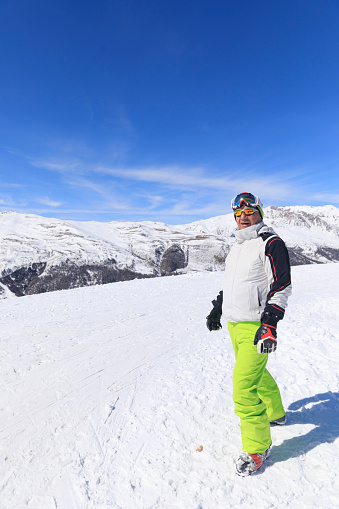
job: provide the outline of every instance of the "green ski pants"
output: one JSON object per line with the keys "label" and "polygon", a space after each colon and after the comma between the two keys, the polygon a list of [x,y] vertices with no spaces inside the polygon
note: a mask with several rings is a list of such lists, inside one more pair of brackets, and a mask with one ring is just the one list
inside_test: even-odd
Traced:
{"label": "green ski pants", "polygon": [[255,334],[261,323],[256,321],[252,322],[227,323],[234,350],[236,361],[233,376],[233,400],[235,404],[235,413],[240,419],[243,450],[250,454],[264,452],[271,444],[270,421],[282,417],[285,413],[282,403],[279,389],[275,381],[266,368],[268,354],[259,354],[254,343]]}

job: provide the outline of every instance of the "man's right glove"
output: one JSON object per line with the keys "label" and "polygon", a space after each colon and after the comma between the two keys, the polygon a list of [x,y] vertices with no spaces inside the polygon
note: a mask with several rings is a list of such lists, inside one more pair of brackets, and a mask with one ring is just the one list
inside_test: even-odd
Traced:
{"label": "man's right glove", "polygon": [[221,291],[217,297],[217,299],[212,301],[213,307],[212,311],[210,313],[206,318],[206,325],[207,327],[210,331],[217,330],[221,329],[222,327],[220,320],[222,315],[223,292]]}
{"label": "man's right glove", "polygon": [[257,349],[258,353],[262,354],[270,353],[275,351],[277,347],[277,333],[276,329],[279,318],[271,313],[264,313],[261,320],[261,325],[258,329],[255,335],[254,341],[254,345],[257,345]]}

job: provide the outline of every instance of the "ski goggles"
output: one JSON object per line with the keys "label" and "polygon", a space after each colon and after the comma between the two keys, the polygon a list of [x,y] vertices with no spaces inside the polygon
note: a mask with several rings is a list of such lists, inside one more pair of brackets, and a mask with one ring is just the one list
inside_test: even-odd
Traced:
{"label": "ski goggles", "polygon": [[246,208],[244,209],[236,209],[234,212],[235,217],[240,217],[242,214],[243,213],[248,216],[248,215],[252,215],[259,210],[251,208]]}
{"label": "ski goggles", "polygon": [[250,207],[252,206],[256,207],[261,204],[260,203],[260,198],[250,193],[245,192],[239,194],[232,200],[231,205],[234,210],[241,207],[242,203]]}
{"label": "ski goggles", "polygon": [[245,192],[239,194],[234,198],[233,199],[231,203],[232,208],[234,211],[237,209],[241,208],[241,206],[246,205],[249,207],[253,207],[257,209],[260,213],[262,218],[263,218],[263,212],[262,207],[263,207],[259,197],[251,193]]}

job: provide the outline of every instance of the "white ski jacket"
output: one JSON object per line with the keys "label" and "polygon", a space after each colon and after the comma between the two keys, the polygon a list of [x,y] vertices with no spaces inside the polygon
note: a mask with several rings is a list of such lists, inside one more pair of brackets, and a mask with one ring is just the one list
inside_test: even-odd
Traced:
{"label": "white ski jacket", "polygon": [[232,247],[226,259],[226,268],[223,292],[223,301],[222,312],[225,319],[230,322],[260,321],[263,311],[276,315],[279,319],[283,318],[288,298],[291,294],[292,289],[291,285],[290,264],[287,248],[281,238],[273,230],[262,222],[235,232],[236,242]]}

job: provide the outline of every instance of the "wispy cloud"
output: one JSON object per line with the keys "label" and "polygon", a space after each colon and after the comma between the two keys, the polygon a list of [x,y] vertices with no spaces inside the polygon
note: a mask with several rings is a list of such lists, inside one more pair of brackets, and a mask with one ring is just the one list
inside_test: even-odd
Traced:
{"label": "wispy cloud", "polygon": [[[250,191],[260,196],[264,203],[269,204],[288,199],[294,195],[296,186],[288,177],[284,178],[281,174],[265,176],[260,172],[238,169],[221,172],[205,168],[191,168],[176,166],[165,166],[142,168],[120,168],[99,166],[94,169],[96,173],[110,176],[132,183],[146,183],[159,186],[164,194],[168,188],[179,193],[194,193],[197,201],[210,200],[215,203],[219,199],[229,199],[237,193],[244,191]],[[178,209],[176,205],[173,214]],[[190,209],[186,209],[188,214]]]}
{"label": "wispy cloud", "polygon": [[339,193],[333,192],[335,193],[332,193],[328,191],[328,192],[313,194],[315,195],[310,195],[312,200],[324,203],[334,203],[339,204]]}
{"label": "wispy cloud", "polygon": [[78,159],[65,159],[61,160],[44,158],[46,159],[31,159],[30,163],[37,168],[77,177],[86,175],[88,185],[92,180],[93,190],[96,191],[95,183],[100,176],[105,176],[131,184],[135,183],[154,184],[182,192],[187,191],[193,192],[204,189],[207,193],[213,191],[235,194],[244,190],[249,190],[263,197],[275,200],[287,199],[295,194],[295,176],[289,175],[285,172],[270,172],[269,177],[259,170],[244,168],[232,168],[222,171],[218,171],[212,168],[174,165],[163,165],[144,167],[118,166],[110,166],[91,163],[85,163]]}
{"label": "wispy cloud", "polygon": [[12,188],[16,189],[24,187],[23,186],[22,184],[14,183],[2,182],[1,180],[0,184],[0,188],[2,189],[7,188]]}
{"label": "wispy cloud", "polygon": [[74,177],[67,179],[67,183],[74,188],[80,188],[85,189],[99,196],[103,201],[103,207],[115,208],[119,210],[123,210],[128,209],[131,205],[127,199],[123,200],[119,199],[111,190],[109,186],[96,182],[96,181],[85,178],[78,177]]}
{"label": "wispy cloud", "polygon": [[44,197],[38,198],[35,201],[44,205],[46,205],[50,207],[55,207],[55,208],[59,207],[64,203],[60,201],[56,201],[51,199],[47,196]]}
{"label": "wispy cloud", "polygon": [[[292,168],[283,172],[281,167],[268,170],[254,163],[241,167],[221,170],[206,166],[162,165],[139,166],[111,164],[103,164],[90,158],[71,157],[33,158],[29,159],[31,165],[45,172],[51,172],[55,175],[54,184],[63,186],[67,196],[62,198],[63,203],[46,196],[39,202],[54,209],[60,209],[60,213],[79,213],[82,204],[84,214],[89,214],[90,209],[95,214],[114,214],[124,218],[134,216],[143,219],[151,218],[158,221],[160,217],[179,222],[185,218],[203,218],[228,213],[230,200],[237,192],[250,191],[260,196],[265,206],[272,205],[296,204],[301,196],[305,196],[305,189],[311,189],[313,184],[308,177],[308,172],[303,168]],[[318,201],[328,202],[325,191],[312,198]],[[124,119],[121,119],[122,129],[128,129],[128,118],[124,127]],[[339,199],[331,197],[332,202]]]}
{"label": "wispy cloud", "polygon": [[16,207],[25,207],[27,204],[27,200],[19,198],[13,198],[12,196],[4,194],[0,194],[0,204],[5,207],[11,207],[9,208],[13,209]]}
{"label": "wispy cloud", "polygon": [[31,159],[30,162],[31,165],[37,168],[50,171],[54,171],[64,173],[83,173],[86,171],[81,165],[80,161],[72,159],[73,160],[64,160],[48,159],[50,158],[44,159],[45,158],[39,159]]}
{"label": "wispy cloud", "polygon": [[268,177],[260,174],[256,175],[254,171],[246,171],[242,169],[235,169],[224,172],[217,172],[210,169],[200,168],[191,168],[176,166],[166,166],[143,168],[119,168],[105,167],[101,166],[94,169],[95,172],[127,180],[145,182],[164,185],[183,190],[190,190],[201,189],[235,193],[239,192],[245,188],[262,195],[269,196],[273,199],[277,197],[281,198],[285,198],[292,194],[294,187],[284,179],[277,175],[272,175]]}

